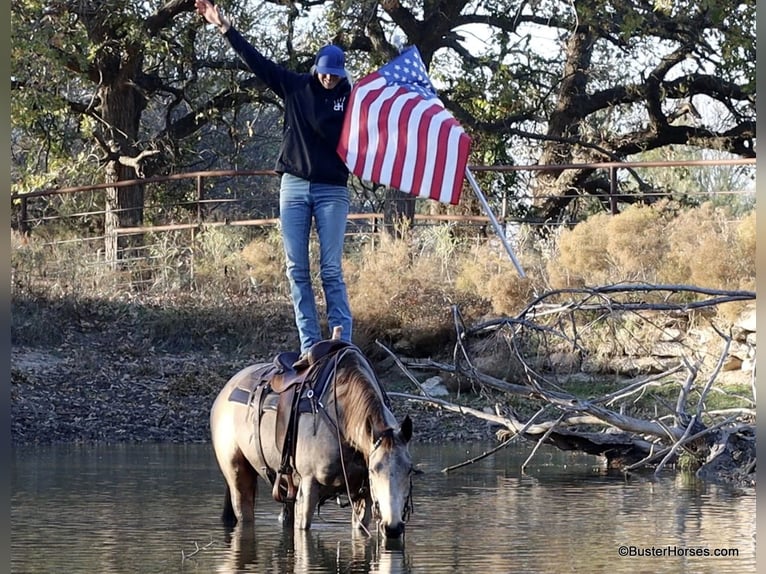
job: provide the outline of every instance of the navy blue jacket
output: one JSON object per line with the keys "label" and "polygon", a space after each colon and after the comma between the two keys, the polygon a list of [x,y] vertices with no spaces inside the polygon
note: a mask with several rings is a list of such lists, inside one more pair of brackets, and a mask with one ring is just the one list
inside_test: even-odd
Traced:
{"label": "navy blue jacket", "polygon": [[344,77],[332,91],[324,88],[313,74],[293,72],[273,62],[262,55],[231,26],[225,35],[233,48],[253,73],[261,79],[285,104],[282,144],[275,168],[278,173],[288,173],[313,182],[343,185],[347,184],[349,170],[336,152],[351,86]]}

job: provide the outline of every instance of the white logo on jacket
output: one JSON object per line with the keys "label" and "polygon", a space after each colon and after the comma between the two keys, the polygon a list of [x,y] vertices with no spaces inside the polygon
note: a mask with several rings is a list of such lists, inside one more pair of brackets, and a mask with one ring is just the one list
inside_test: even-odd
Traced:
{"label": "white logo on jacket", "polygon": [[344,111],[346,97],[344,95],[344,97],[337,99],[334,101],[333,110],[336,111]]}

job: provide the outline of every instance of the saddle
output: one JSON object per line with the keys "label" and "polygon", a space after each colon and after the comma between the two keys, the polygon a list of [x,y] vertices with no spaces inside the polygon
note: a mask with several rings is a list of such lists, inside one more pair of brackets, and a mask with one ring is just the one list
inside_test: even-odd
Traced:
{"label": "saddle", "polygon": [[[278,502],[295,501],[297,488],[293,480],[294,459],[297,440],[298,419],[301,413],[316,412],[316,404],[327,385],[332,369],[330,359],[343,349],[354,346],[337,338],[317,342],[302,357],[294,352],[281,352],[275,356],[273,362],[254,372],[249,381],[249,388],[234,388],[228,400],[247,404],[256,410],[256,424],[260,424],[260,418],[264,410],[276,410],[275,444],[282,456],[279,471],[267,473],[272,482],[272,496]],[[257,441],[261,459],[265,460],[262,450],[261,441]],[[334,337],[340,335],[334,331]]]}

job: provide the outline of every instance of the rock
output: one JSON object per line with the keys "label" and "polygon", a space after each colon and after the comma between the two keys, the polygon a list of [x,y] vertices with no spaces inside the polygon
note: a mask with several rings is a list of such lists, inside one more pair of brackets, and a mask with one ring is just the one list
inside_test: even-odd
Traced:
{"label": "rock", "polygon": [[722,371],[730,371],[737,370],[741,369],[743,361],[740,358],[733,355],[729,355],[725,360],[722,367]]}
{"label": "rock", "polygon": [[660,340],[669,342],[681,341],[683,338],[683,334],[681,330],[677,328],[664,328],[660,333]]}
{"label": "rock", "polygon": [[740,315],[739,319],[735,322],[735,326],[749,332],[756,332],[756,309],[751,307],[747,309]]}
{"label": "rock", "polygon": [[433,376],[421,383],[421,385],[428,394],[433,397],[449,396],[449,391],[444,385],[441,377],[437,376]]}
{"label": "rock", "polygon": [[729,354],[734,356],[742,360],[753,357],[755,356],[754,348],[749,345],[733,341],[730,346],[729,350]]}
{"label": "rock", "polygon": [[652,348],[651,352],[653,356],[668,357],[682,357],[688,354],[689,351],[688,346],[678,342],[668,341],[661,342],[657,342]]}
{"label": "rock", "polygon": [[751,372],[754,370],[755,364],[755,360],[753,359],[745,359],[744,361],[743,359],[740,369],[744,372]]}

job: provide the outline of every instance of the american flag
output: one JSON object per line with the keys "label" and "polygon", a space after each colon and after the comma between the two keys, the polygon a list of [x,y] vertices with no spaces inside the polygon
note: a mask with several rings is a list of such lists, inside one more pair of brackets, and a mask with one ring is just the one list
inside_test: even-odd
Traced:
{"label": "american flag", "polygon": [[454,205],[459,202],[471,141],[460,125],[444,107],[430,81],[424,64],[417,48],[412,46],[375,72],[363,78],[352,89],[337,150],[351,172],[361,179],[389,186],[419,197],[429,198]]}

